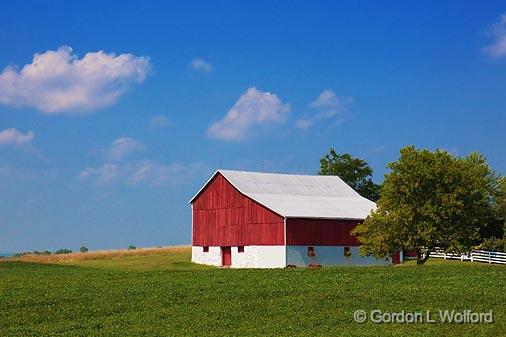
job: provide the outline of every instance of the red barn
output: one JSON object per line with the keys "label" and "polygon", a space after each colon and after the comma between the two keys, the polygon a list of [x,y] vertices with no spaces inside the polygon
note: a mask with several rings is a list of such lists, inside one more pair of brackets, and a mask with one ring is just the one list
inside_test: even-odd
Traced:
{"label": "red barn", "polygon": [[263,268],[285,267],[289,265],[302,266],[313,264],[328,265],[356,265],[389,264],[391,260],[379,260],[359,255],[357,238],[350,235],[350,231],[359,223],[376,207],[375,203],[361,196],[345,183],[338,176],[320,176],[280,174],[218,170],[190,201],[192,208],[192,262],[220,266]]}

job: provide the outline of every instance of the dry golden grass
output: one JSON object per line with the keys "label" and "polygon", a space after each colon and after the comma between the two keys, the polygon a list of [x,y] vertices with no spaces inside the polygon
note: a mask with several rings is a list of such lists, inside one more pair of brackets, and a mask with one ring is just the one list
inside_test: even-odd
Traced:
{"label": "dry golden grass", "polygon": [[10,258],[6,260],[15,261],[41,263],[54,263],[69,262],[104,259],[119,258],[130,256],[142,256],[190,252],[191,250],[191,246],[168,246],[166,247],[157,247],[139,248],[131,250],[107,250],[91,251],[84,253],[56,254],[47,255],[27,254],[20,257]]}

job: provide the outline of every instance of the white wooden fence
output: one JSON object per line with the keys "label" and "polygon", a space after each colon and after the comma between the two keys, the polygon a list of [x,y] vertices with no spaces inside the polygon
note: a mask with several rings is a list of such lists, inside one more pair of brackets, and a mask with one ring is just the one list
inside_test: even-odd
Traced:
{"label": "white wooden fence", "polygon": [[464,261],[478,262],[482,262],[491,264],[493,263],[502,264],[506,264],[506,253],[480,250],[474,250],[469,253],[460,255],[456,254],[446,253],[439,251],[431,252],[429,257],[449,259],[454,259]]}

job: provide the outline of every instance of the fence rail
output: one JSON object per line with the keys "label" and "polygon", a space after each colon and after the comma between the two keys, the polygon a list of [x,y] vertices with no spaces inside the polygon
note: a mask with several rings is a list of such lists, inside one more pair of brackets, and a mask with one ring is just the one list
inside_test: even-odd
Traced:
{"label": "fence rail", "polygon": [[506,253],[480,250],[474,250],[469,253],[460,255],[456,254],[446,253],[439,251],[431,252],[429,257],[439,258],[459,260],[463,261],[480,262],[492,264],[506,264]]}

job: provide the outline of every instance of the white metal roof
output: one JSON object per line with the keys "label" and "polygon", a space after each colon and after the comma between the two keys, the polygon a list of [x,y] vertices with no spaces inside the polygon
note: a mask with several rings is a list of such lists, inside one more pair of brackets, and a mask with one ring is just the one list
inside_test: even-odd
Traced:
{"label": "white metal roof", "polygon": [[268,173],[222,170],[218,170],[204,186],[190,201],[194,199],[217,173],[221,173],[235,188],[245,195],[284,217],[326,218],[339,219],[365,219],[370,212],[377,207],[375,203],[361,196],[337,176],[303,175]]}

